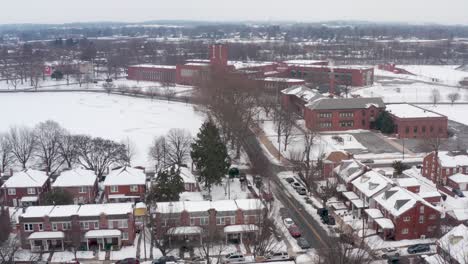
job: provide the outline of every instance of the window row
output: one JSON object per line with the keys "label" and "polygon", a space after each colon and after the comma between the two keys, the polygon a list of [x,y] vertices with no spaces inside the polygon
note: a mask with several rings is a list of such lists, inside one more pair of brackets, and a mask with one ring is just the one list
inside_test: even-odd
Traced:
{"label": "window row", "polygon": [[[111,193],[115,193],[119,192],[119,188],[118,187],[120,186],[113,185],[111,186],[110,187],[110,191]],[[130,188],[130,192],[138,192],[138,185],[131,185]]]}

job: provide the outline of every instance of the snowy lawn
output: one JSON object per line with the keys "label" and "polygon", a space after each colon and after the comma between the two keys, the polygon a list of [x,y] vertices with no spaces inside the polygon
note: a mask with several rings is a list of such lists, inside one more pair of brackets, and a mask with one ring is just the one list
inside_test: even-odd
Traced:
{"label": "snowy lawn", "polygon": [[155,136],[160,136],[165,134],[172,128],[188,129],[191,134],[195,136],[204,120],[204,114],[195,110],[193,106],[187,104],[114,95],[78,92],[70,93],[24,93],[0,94],[0,113],[13,113],[2,115],[2,122],[3,130],[7,130],[9,126],[20,125],[34,126],[38,123],[49,119],[54,120],[73,133],[88,134],[118,141],[129,139],[135,144],[136,152],[132,165],[148,166],[148,150]]}

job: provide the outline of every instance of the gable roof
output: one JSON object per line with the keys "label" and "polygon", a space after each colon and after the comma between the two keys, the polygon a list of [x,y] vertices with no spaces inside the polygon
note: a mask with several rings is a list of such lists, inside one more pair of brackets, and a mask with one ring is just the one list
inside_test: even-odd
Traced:
{"label": "gable roof", "polygon": [[309,103],[306,107],[313,110],[329,110],[344,109],[342,110],[351,109],[365,109],[374,106],[378,108],[385,108],[385,104],[381,98],[322,98]]}
{"label": "gable roof", "polygon": [[78,169],[73,169],[71,170],[63,171],[57,178],[53,184],[51,185],[54,187],[68,187],[89,186],[93,186],[97,180],[97,176],[95,174],[92,170]]}
{"label": "gable roof", "polygon": [[447,253],[454,259],[461,263],[465,263],[466,259],[468,255],[468,227],[462,224],[460,224],[454,228],[437,241],[437,244]]}
{"label": "gable roof", "polygon": [[45,172],[36,170],[29,169],[14,173],[2,186],[2,187],[9,188],[19,188],[38,187],[42,187],[48,179],[49,178]]}
{"label": "gable roof", "polygon": [[340,165],[335,168],[334,171],[345,183],[348,183],[352,181],[357,177],[364,173],[366,168],[363,164],[356,160],[352,159],[353,160],[343,160],[340,164]]}
{"label": "gable roof", "polygon": [[104,186],[128,185],[145,185],[146,181],[146,177],[143,171],[143,170],[133,168],[129,167],[122,167],[122,168],[111,171],[106,177],[104,181]]}
{"label": "gable roof", "polygon": [[441,166],[444,167],[468,166],[468,155],[463,153],[457,153],[446,151],[442,151],[438,152],[438,158]]}
{"label": "gable roof", "polygon": [[367,197],[371,197],[388,187],[392,185],[392,181],[386,177],[375,171],[372,170],[367,172],[363,175],[357,178],[352,182],[353,186],[357,189]]}
{"label": "gable roof", "polygon": [[297,86],[293,86],[285,89],[281,91],[282,94],[293,95],[307,103],[323,97],[318,91],[314,90],[311,89],[303,85],[299,85]]}

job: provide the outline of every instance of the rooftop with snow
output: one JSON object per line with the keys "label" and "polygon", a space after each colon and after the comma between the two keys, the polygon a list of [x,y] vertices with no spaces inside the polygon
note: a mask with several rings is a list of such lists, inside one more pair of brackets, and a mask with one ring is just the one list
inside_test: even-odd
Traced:
{"label": "rooftop with snow", "polygon": [[134,212],[133,211],[133,203],[111,203],[107,204],[93,204],[77,205],[37,206],[33,206],[27,207],[25,212],[20,217],[27,218],[41,218],[45,216],[52,217],[68,217],[72,215],[77,215],[82,217],[91,216],[100,216],[101,214],[110,215],[122,215]]}
{"label": "rooftop with snow", "polygon": [[119,169],[113,170],[107,175],[104,181],[104,186],[108,186],[129,185],[145,185],[146,181],[146,176],[143,170],[133,168],[125,166]]}
{"label": "rooftop with snow", "polygon": [[394,116],[400,118],[425,118],[442,117],[446,117],[442,115],[434,112],[423,109],[413,105],[407,104],[389,104],[387,105],[386,106],[386,110]]}
{"label": "rooftop with snow", "polygon": [[60,174],[52,185],[54,187],[67,187],[88,186],[92,186],[96,183],[97,177],[92,170],[78,169],[68,170],[64,171]]}
{"label": "rooftop with snow", "polygon": [[27,169],[19,172],[14,173],[2,186],[4,188],[19,188],[38,187],[42,187],[49,177],[47,176],[46,172],[31,169]]}

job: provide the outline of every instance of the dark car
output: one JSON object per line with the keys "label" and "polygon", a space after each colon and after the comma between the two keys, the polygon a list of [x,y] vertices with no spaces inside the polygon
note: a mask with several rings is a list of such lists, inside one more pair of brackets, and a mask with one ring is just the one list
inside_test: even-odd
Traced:
{"label": "dark car", "polygon": [[374,163],[374,160],[370,159],[367,159],[360,161],[365,164],[370,164]]}
{"label": "dark car", "polygon": [[322,221],[323,223],[328,225],[332,225],[332,226],[336,224],[334,217],[329,215],[326,215],[322,217]]}
{"label": "dark car", "polygon": [[400,260],[398,256],[391,256],[393,257],[389,257],[387,260],[387,263],[390,264],[395,264],[400,263]]}
{"label": "dark car", "polygon": [[175,262],[177,261],[175,257],[173,256],[163,256],[159,258],[160,259],[154,260],[152,262],[152,264],[166,264],[168,262]]}
{"label": "dark car", "polygon": [[138,259],[134,258],[125,258],[127,259],[120,260],[115,263],[117,264],[138,264],[141,262]]}
{"label": "dark car", "polygon": [[300,248],[301,246],[301,249],[309,249],[311,247],[307,240],[305,238],[301,237],[300,236],[297,240],[297,243]]}
{"label": "dark car", "polygon": [[323,217],[328,215],[328,209],[326,208],[319,208],[317,209],[317,213],[322,219]]}
{"label": "dark car", "polygon": [[417,244],[408,247],[407,251],[409,254],[413,254],[418,253],[430,251],[430,246],[426,244]]}
{"label": "dark car", "polygon": [[459,189],[455,188],[453,188],[452,191],[454,194],[460,197],[465,197],[464,193]]}
{"label": "dark car", "polygon": [[286,178],[285,177],[285,181],[289,183],[291,183],[295,181],[294,178],[290,177]]}

